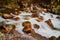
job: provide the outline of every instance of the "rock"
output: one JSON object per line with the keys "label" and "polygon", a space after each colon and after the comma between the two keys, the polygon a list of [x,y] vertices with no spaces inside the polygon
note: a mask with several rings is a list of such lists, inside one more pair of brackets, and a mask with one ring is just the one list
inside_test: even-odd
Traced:
{"label": "rock", "polygon": [[3,22],[0,22],[0,32],[5,33],[7,32],[3,26]]}
{"label": "rock", "polygon": [[0,40],[5,40],[5,35],[4,34],[0,32]]}
{"label": "rock", "polygon": [[53,17],[53,15],[49,15],[51,16],[52,19]]}
{"label": "rock", "polygon": [[33,37],[38,40],[49,40],[49,39],[40,35],[36,33],[31,37]]}
{"label": "rock", "polygon": [[27,17],[23,19],[28,20],[31,18]]}
{"label": "rock", "polygon": [[21,40],[38,40],[33,37],[28,35],[27,35],[25,35],[21,37]]}
{"label": "rock", "polygon": [[60,16],[55,17],[58,19],[60,19]]}
{"label": "rock", "polygon": [[39,25],[35,24],[34,23],[34,28],[39,29],[41,27]]}
{"label": "rock", "polygon": [[43,17],[41,16],[36,19],[38,22],[39,22],[43,20]]}
{"label": "rock", "polygon": [[0,13],[0,16],[2,16],[2,13]]}
{"label": "rock", "polygon": [[31,33],[31,30],[26,27],[24,29],[23,27],[23,32],[29,34],[27,33]]}
{"label": "rock", "polygon": [[59,40],[60,40],[60,36],[56,39]]}
{"label": "rock", "polygon": [[35,33],[33,29],[28,28],[24,27],[26,28],[23,28],[23,32],[29,35],[33,35]]}
{"label": "rock", "polygon": [[53,36],[48,39],[50,40],[57,40],[57,38]]}
{"label": "rock", "polygon": [[31,17],[36,18],[34,17],[39,17],[39,13],[38,13],[35,11],[33,11]]}
{"label": "rock", "polygon": [[54,27],[50,19],[46,21],[45,21],[50,27],[50,28],[54,29]]}
{"label": "rock", "polygon": [[19,15],[21,13],[19,12],[16,12],[12,14],[16,15]]}
{"label": "rock", "polygon": [[15,18],[12,19],[16,21],[20,20],[20,18],[18,17]]}
{"label": "rock", "polygon": [[34,30],[33,30],[30,22],[28,21],[27,21],[22,24],[24,27],[22,31],[27,34],[33,35],[34,34]]}
{"label": "rock", "polygon": [[9,40],[21,40],[21,38],[19,37],[15,37],[11,39]]}
{"label": "rock", "polygon": [[13,16],[9,14],[6,13],[1,16],[5,19],[9,19],[13,18]]}
{"label": "rock", "polygon": [[22,26],[27,27],[31,26],[31,22],[27,21],[26,21],[22,23]]}

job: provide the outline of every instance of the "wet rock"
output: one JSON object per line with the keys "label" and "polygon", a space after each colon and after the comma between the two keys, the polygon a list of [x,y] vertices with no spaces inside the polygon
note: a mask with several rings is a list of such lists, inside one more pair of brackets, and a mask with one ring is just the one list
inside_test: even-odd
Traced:
{"label": "wet rock", "polygon": [[55,17],[58,19],[60,19],[60,16]]}
{"label": "wet rock", "polygon": [[33,37],[28,35],[27,35],[23,35],[25,36],[21,37],[21,40],[38,40]]}
{"label": "wet rock", "polygon": [[34,30],[33,30],[30,22],[28,21],[27,21],[22,24],[24,27],[22,31],[27,34],[29,34],[33,35],[34,34]]}
{"label": "wet rock", "polygon": [[26,34],[32,35],[36,32],[32,29],[28,28],[25,27],[25,29],[24,27],[22,31]]}
{"label": "wet rock", "polygon": [[31,18],[27,17],[23,19],[28,20]]}
{"label": "wet rock", "polygon": [[16,21],[20,20],[20,18],[18,17],[15,18],[12,19]]}
{"label": "wet rock", "polygon": [[31,17],[36,18],[34,17],[39,17],[39,13],[38,13],[35,11],[33,11]]}
{"label": "wet rock", "polygon": [[56,39],[59,40],[60,40],[60,36]]}
{"label": "wet rock", "polygon": [[46,21],[45,21],[50,27],[50,28],[54,29],[54,27],[50,19]]}
{"label": "wet rock", "polygon": [[22,23],[22,26],[26,27],[30,27],[31,26],[31,22],[27,21],[26,21]]}
{"label": "wet rock", "polygon": [[20,37],[16,37],[11,39],[9,40],[21,40],[21,38]]}
{"label": "wet rock", "polygon": [[51,16],[52,19],[53,17],[53,15],[49,15]]}
{"label": "wet rock", "polygon": [[38,40],[49,40],[49,39],[40,35],[36,33],[31,37],[33,37]]}
{"label": "wet rock", "polygon": [[38,22],[39,22],[43,20],[43,17],[41,16],[36,19]]}
{"label": "wet rock", "polygon": [[12,14],[16,15],[19,15],[21,13],[18,12],[16,12]]}
{"label": "wet rock", "polygon": [[57,38],[53,36],[48,39],[50,40],[57,40]]}
{"label": "wet rock", "polygon": [[24,29],[23,27],[23,32],[29,34],[27,33],[31,33],[31,30],[26,27]]}
{"label": "wet rock", "polygon": [[39,29],[41,27],[39,25],[35,24],[34,23],[34,28]]}
{"label": "wet rock", "polygon": [[1,16],[5,19],[9,19],[13,18],[13,16],[9,14],[6,13]]}

